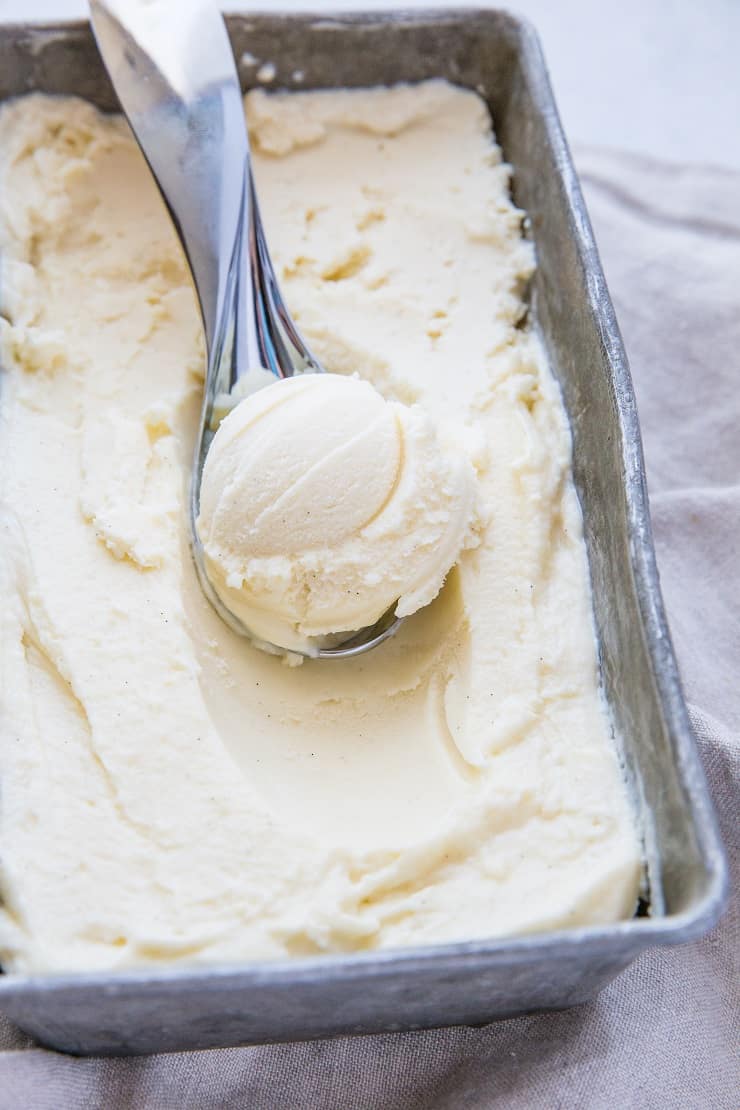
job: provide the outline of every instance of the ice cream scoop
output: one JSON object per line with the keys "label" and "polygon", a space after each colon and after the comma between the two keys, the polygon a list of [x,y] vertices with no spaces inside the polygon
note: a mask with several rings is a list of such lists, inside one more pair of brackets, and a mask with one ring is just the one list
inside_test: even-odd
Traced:
{"label": "ice cream scoop", "polygon": [[[330,385],[293,322],[280,293],[261,224],[254,185],[240,89],[229,41],[218,7],[206,0],[91,0],[91,16],[98,45],[124,111],[169,208],[189,262],[201,308],[207,347],[206,385],[191,483],[190,522],[194,561],[205,594],[226,622],[264,647],[324,657],[356,655],[387,639],[403,616],[435,595],[459,548],[469,513],[470,492],[462,477],[466,467],[434,456],[436,440],[424,417],[387,404],[372,389],[357,382]],[[298,373],[304,381],[281,387],[278,402],[262,397],[244,400],[219,430],[221,413],[237,398],[263,386],[266,370],[283,382]],[[371,530],[375,516],[382,517],[387,534]],[[290,423],[303,406],[314,415]],[[309,512],[324,525],[307,526]]]}
{"label": "ice cream scoop", "polygon": [[[238,633],[253,636],[252,630],[227,607],[209,577],[195,523],[199,510],[202,468],[226,398],[251,390],[250,379],[261,385],[265,369],[281,380],[296,373],[320,373],[323,369],[306,346],[282,299],[264,236],[252,177],[249,145],[235,65],[222,17],[211,0],[91,0],[91,21],[100,52],[130,126],[152,170],[186,252],[201,307],[207,348],[207,367],[202,414],[191,479],[190,520],[193,557],[203,591],[225,621]],[[313,652],[321,656],[344,657],[371,649],[394,632],[400,619],[389,613],[376,628],[358,630],[348,642]]]}
{"label": "ice cream scoop", "polygon": [[420,407],[386,401],[367,381],[328,373],[283,379],[246,398],[223,420],[213,440],[204,466],[197,526],[209,578],[222,601],[259,640],[308,655],[347,639],[354,630],[373,626],[389,609],[398,617],[409,615],[435,598],[470,533],[475,497],[475,474],[464,452],[441,442],[430,419]]}

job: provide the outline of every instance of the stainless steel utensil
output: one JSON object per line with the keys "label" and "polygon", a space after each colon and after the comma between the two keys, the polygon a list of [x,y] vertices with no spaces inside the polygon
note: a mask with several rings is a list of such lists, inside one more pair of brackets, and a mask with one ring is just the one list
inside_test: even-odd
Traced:
{"label": "stainless steel utensil", "polygon": [[[149,968],[82,975],[0,975],[0,1011],[50,1046],[75,1053],[116,1054],[154,1052],[480,1022],[538,1009],[559,1008],[587,1001],[648,947],[691,941],[714,925],[726,896],[726,864],[678,677],[655,566],[638,423],[628,365],[573,165],[557,115],[537,39],[530,27],[502,11],[434,11],[340,15],[232,15],[226,21],[245,87],[255,84],[260,64],[273,63],[277,86],[304,88],[362,86],[442,77],[481,92],[491,109],[505,159],[512,165],[514,200],[529,213],[538,256],[531,310],[562,390],[573,433],[575,482],[582,504],[604,689],[645,831],[649,885],[640,915],[629,921],[533,936],[220,967]],[[0,26],[0,99],[34,90],[87,97],[105,111],[119,108],[86,23]]]}
{"label": "stainless steel utensil", "polygon": [[[199,299],[206,337],[207,365],[202,412],[192,469],[189,505],[191,548],[201,587],[220,617],[236,632],[250,637],[250,631],[222,600],[209,579],[197,527],[203,465],[217,426],[213,401],[229,395],[238,382],[263,367],[279,378],[324,370],[299,333],[282,298],[270,256],[258,208],[240,86],[225,25],[214,0],[186,0],[154,4],[131,0],[90,0],[92,26],[101,55],[123,109],[170,212],[187,257]],[[349,633],[343,643],[305,653],[321,659],[357,657],[386,640],[402,623],[390,609],[371,627]]]}

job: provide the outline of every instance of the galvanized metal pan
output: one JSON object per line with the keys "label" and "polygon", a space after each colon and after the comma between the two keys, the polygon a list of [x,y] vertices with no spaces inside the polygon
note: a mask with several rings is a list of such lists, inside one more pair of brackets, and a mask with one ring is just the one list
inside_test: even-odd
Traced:
{"label": "galvanized metal pan", "polygon": [[[539,258],[531,306],[562,389],[572,425],[575,479],[582,504],[592,579],[603,682],[642,812],[647,842],[649,898],[640,917],[610,926],[513,939],[228,967],[56,976],[0,975],[0,1008],[16,1023],[52,1047],[75,1053],[141,1053],[481,1022],[522,1012],[568,1006],[588,1000],[646,948],[698,938],[718,919],[728,882],[722,849],[690,727],[661,600],[651,534],[638,421],[628,365],[573,165],[560,125],[536,36],[528,26],[503,12],[458,11],[340,16],[233,16],[227,21],[246,88],[255,83],[259,62],[275,66],[274,87],[362,86],[442,77],[477,90],[488,100],[506,159],[512,164],[515,201],[528,211]],[[0,27],[0,99],[35,90],[84,96],[106,110],[117,106],[86,23]]]}

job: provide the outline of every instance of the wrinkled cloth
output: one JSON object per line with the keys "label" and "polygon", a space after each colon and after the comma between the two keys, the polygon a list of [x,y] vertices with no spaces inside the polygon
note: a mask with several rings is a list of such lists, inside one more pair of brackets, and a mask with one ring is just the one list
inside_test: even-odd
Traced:
{"label": "wrinkled cloth", "polygon": [[661,583],[697,739],[729,855],[733,885],[731,903],[719,925],[705,938],[689,945],[647,952],[589,1004],[563,1012],[507,1020],[487,1026],[115,1060],[73,1059],[41,1048],[0,1018],[0,1110],[123,1107],[187,1110],[222,1108],[314,1110],[325,1107],[359,1110],[529,1110],[565,1108],[736,1110],[740,1081],[738,858],[740,783],[740,272],[740,173],[666,164],[612,152],[581,149],[577,161],[633,371],[642,426]]}

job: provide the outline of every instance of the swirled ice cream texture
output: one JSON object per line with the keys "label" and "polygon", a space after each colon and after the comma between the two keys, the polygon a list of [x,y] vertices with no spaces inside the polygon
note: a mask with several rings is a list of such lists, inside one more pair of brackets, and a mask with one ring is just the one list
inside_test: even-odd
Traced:
{"label": "swirled ice cream texture", "polygon": [[156,189],[124,123],[78,101],[30,97],[0,111],[0,221],[3,379],[0,489],[3,511],[1,639],[3,716],[0,737],[0,961],[13,970],[113,968],[136,964],[269,958],[507,935],[615,920],[634,910],[640,870],[640,842],[599,688],[587,567],[563,404],[538,342],[523,318],[525,288],[534,263],[483,102],[475,95],[434,81],[414,88],[249,97],[247,105],[264,218],[287,301],[319,357],[334,374],[358,374],[388,400],[420,405],[435,425],[450,424],[472,460],[481,512],[480,544],[464,550],[437,598],[406,620],[396,637],[361,659],[288,668],[228,631],[199,591],[186,542],[186,487],[202,383],[203,348],[198,316],[184,261]]}

